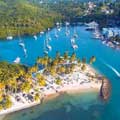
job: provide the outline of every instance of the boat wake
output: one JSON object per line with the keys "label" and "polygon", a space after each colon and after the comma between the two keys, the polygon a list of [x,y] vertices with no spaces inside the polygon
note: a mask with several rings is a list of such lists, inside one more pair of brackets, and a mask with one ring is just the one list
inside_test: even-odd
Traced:
{"label": "boat wake", "polygon": [[101,60],[103,64],[107,66],[109,68],[119,77],[120,77],[120,73],[112,66],[108,64],[102,60]]}

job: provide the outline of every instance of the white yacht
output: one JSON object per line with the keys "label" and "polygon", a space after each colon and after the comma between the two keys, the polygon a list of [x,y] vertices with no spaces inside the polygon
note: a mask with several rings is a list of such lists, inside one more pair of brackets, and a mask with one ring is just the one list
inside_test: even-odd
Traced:
{"label": "white yacht", "polygon": [[71,24],[68,22],[66,22],[65,25],[68,26]]}
{"label": "white yacht", "polygon": [[47,54],[48,54],[48,51],[45,50],[44,53]]}
{"label": "white yacht", "polygon": [[70,31],[68,30],[66,30],[65,35],[68,36],[70,35]]}
{"label": "white yacht", "polygon": [[75,39],[73,38],[71,38],[71,43],[74,44],[75,44]]}
{"label": "white yacht", "polygon": [[11,36],[7,36],[7,40],[12,40],[14,38]]}
{"label": "white yacht", "polygon": [[20,57],[17,57],[14,61],[14,63],[18,64],[19,62],[20,64]]}
{"label": "white yacht", "polygon": [[59,37],[56,30],[55,31],[55,38],[58,38]]}
{"label": "white yacht", "polygon": [[108,38],[115,36],[114,35],[113,31],[109,29],[108,32],[108,36],[107,34]]}
{"label": "white yacht", "polygon": [[48,41],[51,41],[52,40],[51,37],[48,37]]}
{"label": "white yacht", "polygon": [[78,49],[78,45],[75,44],[72,46],[74,50],[77,49]]}
{"label": "white yacht", "polygon": [[35,40],[37,40],[37,36],[35,35],[33,36]]}
{"label": "white yacht", "polygon": [[101,37],[101,34],[98,29],[95,29],[94,33],[93,34],[93,38],[98,39],[102,38]]}
{"label": "white yacht", "polygon": [[49,49],[47,50],[50,50],[51,52],[52,48],[48,43],[46,47]]}
{"label": "white yacht", "polygon": [[55,38],[58,38],[59,37],[58,34],[55,34]]}
{"label": "white yacht", "polygon": [[57,28],[57,29],[60,33],[61,29],[61,28]]}
{"label": "white yacht", "polygon": [[25,47],[24,43],[20,42],[19,45],[24,48]]}
{"label": "white yacht", "polygon": [[41,35],[45,33],[43,32],[42,30],[40,33]]}
{"label": "white yacht", "polygon": [[73,37],[76,38],[78,38],[78,34],[76,33],[74,33]]}
{"label": "white yacht", "polygon": [[56,25],[59,26],[60,24],[61,23],[57,22]]}

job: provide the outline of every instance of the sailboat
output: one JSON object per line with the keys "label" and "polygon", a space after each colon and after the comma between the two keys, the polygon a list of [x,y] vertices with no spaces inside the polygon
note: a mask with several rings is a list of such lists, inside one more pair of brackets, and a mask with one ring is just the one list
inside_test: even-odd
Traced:
{"label": "sailboat", "polygon": [[94,33],[92,34],[94,35],[93,38],[98,39],[102,38],[101,37],[101,35],[98,29],[95,29]]}
{"label": "sailboat", "polygon": [[58,22],[56,22],[56,26],[59,26],[61,24]]}
{"label": "sailboat", "polygon": [[24,48],[25,46],[23,42],[20,42],[19,45],[20,46]]}
{"label": "sailboat", "polygon": [[[44,40],[44,54],[48,54],[48,51],[46,49],[46,40]],[[47,35],[46,34],[46,36],[47,36]]]}
{"label": "sailboat", "polygon": [[48,43],[48,41],[50,40],[46,39],[46,46],[49,51],[53,50],[52,49],[52,48]]}
{"label": "sailboat", "polygon": [[33,36],[35,40],[37,40],[37,36],[35,35]]}
{"label": "sailboat", "polygon": [[74,27],[74,32],[73,36],[74,38],[78,38],[78,35]]}
{"label": "sailboat", "polygon": [[69,31],[68,27],[70,23],[68,22],[65,23],[66,29],[65,35],[68,36],[70,35],[70,29]]}
{"label": "sailboat", "polygon": [[6,28],[8,36],[5,38],[8,40],[12,40],[13,38],[13,37],[10,32],[10,29],[9,31],[7,26]]}
{"label": "sailboat", "polygon": [[75,37],[71,38],[71,43],[72,47],[74,50],[78,49],[78,46],[75,42],[75,38],[73,38]]}
{"label": "sailboat", "polygon": [[40,33],[41,35],[45,33],[43,32],[42,30]]}
{"label": "sailboat", "polygon": [[66,30],[65,35],[68,36],[70,35],[70,31],[68,30]]}
{"label": "sailboat", "polygon": [[47,47],[50,52],[52,49],[52,47],[48,44],[47,43]]}
{"label": "sailboat", "polygon": [[65,35],[68,36],[70,35],[70,31],[66,25],[66,30]]}
{"label": "sailboat", "polygon": [[8,40],[12,40],[14,38],[11,36],[7,36],[6,40],[7,39]]}
{"label": "sailboat", "polygon": [[78,49],[78,45],[74,44],[72,45],[74,46],[72,46],[74,50]]}
{"label": "sailboat", "polygon": [[71,44],[74,44],[75,43],[75,39],[73,38],[71,38]]}
{"label": "sailboat", "polygon": [[58,35],[56,29],[55,32],[55,38],[58,38]]}
{"label": "sailboat", "polygon": [[21,46],[24,52],[26,58],[27,54],[27,50],[26,50],[24,42],[20,39],[20,34],[19,37],[19,46]]}
{"label": "sailboat", "polygon": [[71,24],[68,22],[66,22],[65,25],[68,26]]}
{"label": "sailboat", "polygon": [[14,61],[14,63],[18,64],[19,62],[20,64],[20,57],[17,57]]}
{"label": "sailboat", "polygon": [[58,28],[59,33],[61,30],[61,28]]}

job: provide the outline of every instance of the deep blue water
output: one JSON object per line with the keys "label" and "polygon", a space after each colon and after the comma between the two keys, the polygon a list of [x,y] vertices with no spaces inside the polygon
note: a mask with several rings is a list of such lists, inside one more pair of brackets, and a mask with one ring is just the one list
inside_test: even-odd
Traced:
{"label": "deep blue water", "polygon": [[[98,98],[97,94],[92,92],[88,93],[84,93],[83,95],[75,94],[77,95],[64,95],[54,100],[52,100],[44,104],[45,105],[35,107],[33,112],[30,111],[31,109],[6,116],[5,120],[59,120],[120,120],[120,92],[119,88],[120,84],[120,77],[115,73],[116,72],[107,66],[109,65],[105,65],[106,63],[110,65],[116,70],[120,73],[120,52],[119,50],[115,50],[106,46],[101,43],[101,41],[93,39],[92,37],[92,33],[88,31],[86,31],[84,26],[77,26],[75,29],[76,29],[79,36],[77,40],[77,45],[78,43],[79,48],[76,52],[77,56],[81,58],[83,57],[90,58],[90,56],[95,55],[97,59],[97,61],[93,64],[94,68],[107,77],[110,81],[112,85],[112,91],[110,99],[107,103],[102,103]],[[21,63],[24,64],[30,65],[30,66],[34,64],[37,57],[39,56],[43,56],[44,55],[43,51],[43,47],[44,39],[46,39],[46,35],[41,35],[43,36],[38,35],[38,39],[36,42],[32,36],[24,36],[20,38],[24,41],[27,51],[28,57],[26,58],[24,57],[24,53],[22,49],[19,45],[19,38],[16,37],[13,41],[1,41],[0,44],[0,59],[1,61],[6,60],[9,62],[13,62],[18,55],[21,59]],[[60,51],[62,55],[67,49],[71,55],[73,51],[73,50],[70,43],[70,39],[74,30],[74,27],[70,27],[71,35],[68,37],[65,36],[65,30],[64,26],[60,32],[58,32],[59,36],[58,40],[54,37],[55,29],[52,29],[49,33],[52,39],[50,42],[51,47],[52,45],[52,51],[48,54],[54,58],[56,51]]]}

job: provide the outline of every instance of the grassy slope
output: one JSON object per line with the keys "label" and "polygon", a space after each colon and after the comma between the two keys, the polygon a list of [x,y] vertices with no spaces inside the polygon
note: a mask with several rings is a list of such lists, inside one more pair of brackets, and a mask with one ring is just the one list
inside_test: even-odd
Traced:
{"label": "grassy slope", "polygon": [[34,34],[38,32],[47,28],[48,27],[52,27],[54,25],[54,21],[57,19],[61,18],[62,17],[58,14],[54,12],[49,10],[47,7],[39,6],[35,4],[31,3],[26,0],[5,0],[0,0],[0,34],[0,38],[3,38],[9,35],[13,35],[14,36],[18,34]]}

